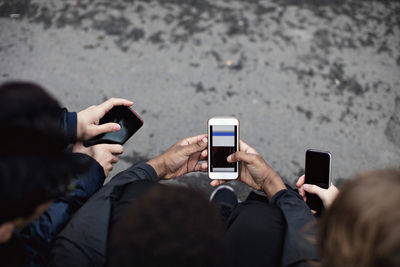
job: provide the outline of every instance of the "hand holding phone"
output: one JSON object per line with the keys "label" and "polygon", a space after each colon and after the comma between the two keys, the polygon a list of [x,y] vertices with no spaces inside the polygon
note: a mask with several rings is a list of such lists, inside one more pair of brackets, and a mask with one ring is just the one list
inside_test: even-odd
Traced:
{"label": "hand holding phone", "polygon": [[98,162],[103,169],[105,175],[107,178],[109,174],[113,167],[114,163],[118,162],[118,155],[123,153],[123,149],[122,145],[116,144],[101,144],[93,146],[88,147],[84,147],[81,142],[78,142],[73,145],[72,152],[85,154],[89,156]]}
{"label": "hand holding phone", "polygon": [[[286,187],[278,173],[273,170],[265,161],[261,155],[252,147],[241,140],[240,141],[240,151],[235,153],[228,157],[228,162],[240,162],[240,169],[239,176],[238,180],[246,184],[256,190],[260,190],[264,191],[269,199],[275,194]],[[209,184],[214,187],[219,185],[229,180],[214,180]]]}
{"label": "hand holding phone", "polygon": [[322,201],[324,207],[327,208],[331,205],[336,198],[339,192],[338,188],[332,184],[330,185],[328,189],[325,189],[312,184],[305,184],[305,175],[301,176],[298,180],[296,186],[300,195],[302,196],[304,201],[306,202],[306,192],[308,193],[317,195]]}
{"label": "hand holding phone", "polygon": [[172,146],[166,151],[160,155],[146,162],[153,167],[160,179],[170,179],[178,177],[190,172],[197,171],[206,171],[208,167],[203,165],[202,161],[207,157],[204,152],[207,152],[207,138],[205,133],[200,135],[194,136],[182,139]]}
{"label": "hand holding phone", "polygon": [[102,117],[98,125],[100,125],[112,122],[117,123],[121,126],[119,131],[111,132],[104,133],[96,136],[91,139],[84,142],[84,146],[86,147],[98,144],[118,144],[122,145],[135,133],[141,128],[143,124],[143,120],[131,108],[124,106],[115,106]]}
{"label": "hand holding phone", "polygon": [[133,102],[125,99],[119,98],[111,98],[98,105],[94,105],[87,108],[77,113],[77,130],[76,132],[77,136],[77,140],[82,141],[88,140],[93,137],[103,133],[117,131],[120,129],[120,125],[113,123],[99,124],[99,122],[113,107],[118,106],[124,106],[129,107],[133,105]]}

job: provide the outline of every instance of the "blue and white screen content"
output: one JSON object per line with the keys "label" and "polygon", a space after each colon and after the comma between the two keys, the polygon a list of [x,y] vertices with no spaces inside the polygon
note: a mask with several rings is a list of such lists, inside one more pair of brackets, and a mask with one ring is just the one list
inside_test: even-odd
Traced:
{"label": "blue and white screen content", "polygon": [[227,157],[233,153],[237,151],[237,125],[210,125],[210,134],[211,132],[210,144],[211,148],[210,161],[211,164],[210,169],[211,172],[237,172],[238,167],[238,163],[227,163]]}

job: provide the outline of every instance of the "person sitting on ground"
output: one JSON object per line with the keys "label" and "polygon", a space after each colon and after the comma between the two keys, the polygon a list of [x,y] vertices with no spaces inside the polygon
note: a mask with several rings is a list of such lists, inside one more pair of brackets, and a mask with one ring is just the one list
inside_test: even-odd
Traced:
{"label": "person sitting on ground", "polygon": [[[287,187],[278,173],[268,165],[257,150],[240,140],[240,151],[233,154],[227,158],[227,162],[240,162],[240,171],[238,180],[249,186],[262,194],[251,192],[244,202],[239,203],[233,189],[223,185],[227,180],[211,180],[211,185],[217,187],[213,195],[212,201],[224,212],[223,217],[226,222],[224,266],[308,266],[307,262],[311,260],[318,261],[319,257],[316,246],[309,242],[308,237],[316,235],[316,220],[309,208],[298,193]],[[200,168],[208,168],[208,163],[204,162]],[[202,156],[207,156],[206,150]]]}
{"label": "person sitting on ground", "polygon": [[[97,193],[78,213],[57,239],[52,253],[54,266],[67,266],[78,262],[85,266],[103,266],[106,261],[105,255],[111,227],[110,265],[135,263],[140,261],[142,265],[149,266],[162,262],[165,267],[170,264],[163,253],[152,253],[152,246],[142,245],[137,237],[143,235],[144,239],[161,250],[166,246],[164,252],[170,248],[169,244],[175,244],[177,251],[183,251],[181,246],[184,242],[177,237],[176,244],[172,241],[168,242],[162,236],[161,229],[167,233],[173,232],[174,217],[166,216],[155,206],[158,200],[168,201],[148,190],[157,180],[174,178],[190,171],[198,170],[207,171],[207,163],[199,162],[207,158],[206,141],[200,141],[206,135],[200,135],[179,142],[161,155],[145,163],[140,163],[117,175],[112,182]],[[318,194],[326,205],[334,202],[332,209],[328,208],[322,221],[328,226],[320,228],[319,241],[323,263],[330,266],[336,262],[344,262],[349,253],[342,249],[343,255],[338,255],[333,248],[340,245],[340,241],[329,235],[330,231],[334,231],[335,220],[325,218],[336,217],[340,220],[340,209],[334,207],[340,203],[341,195],[336,202],[337,190],[334,186],[326,190],[309,185],[304,186],[304,177],[298,181],[299,193],[286,187],[278,173],[271,168],[254,148],[240,140],[240,151],[228,157],[227,162],[240,162],[239,180],[256,190],[265,192],[266,198],[252,193],[245,202],[238,204],[237,197],[228,194],[229,189],[223,188],[213,193],[212,202],[227,204],[232,209],[226,219],[224,266],[309,266],[311,262],[319,261],[320,257],[316,245],[309,240],[316,237],[317,221],[303,199],[305,191]],[[383,190],[378,195],[367,194],[376,205],[377,214],[395,210],[394,202],[398,201],[398,187],[394,186],[390,192],[390,201],[382,201]],[[391,241],[384,246],[384,254],[391,265],[395,261],[398,249],[398,239],[381,235]],[[353,233],[358,233],[355,228],[357,220],[353,220],[354,226],[347,222],[350,239]],[[356,203],[371,203],[365,200],[362,194],[358,191]],[[366,249],[371,245],[375,248],[380,241],[368,243],[366,239],[364,243]],[[367,210],[358,205],[356,214],[360,216]],[[389,216],[391,226],[398,221],[396,216]],[[210,185],[217,186],[226,181],[213,180]],[[381,216],[380,226],[389,226],[385,221],[385,216]],[[164,223],[165,228],[158,227],[157,221],[170,220]],[[332,238],[332,243],[324,241],[326,236]],[[346,207],[342,204],[338,206],[346,212]],[[129,205],[126,215],[120,216]],[[186,219],[182,219],[181,224],[186,225]],[[367,222],[373,227],[373,219]],[[133,218],[128,212],[138,215]],[[330,258],[335,256],[339,259],[335,261]],[[352,246],[346,246],[350,252]],[[374,264],[374,259],[367,264]],[[361,233],[358,239],[364,238]],[[345,193],[349,199],[351,194]],[[175,266],[181,265],[174,261]],[[84,233],[86,238],[80,238]],[[155,225],[155,229],[148,226]],[[153,203],[153,208],[148,207]],[[367,186],[372,187],[370,182]]]}
{"label": "person sitting on ground", "polygon": [[[110,265],[128,264],[132,261],[141,265],[150,266],[164,261],[164,265],[185,266],[185,261],[168,261],[162,252],[155,254],[154,250],[167,250],[172,255],[182,254],[183,259],[190,258],[190,253],[196,244],[195,239],[199,237],[180,238],[179,234],[191,227],[193,215],[183,206],[178,205],[179,201],[173,198],[165,211],[170,213],[174,209],[181,212],[182,219],[179,225],[182,229],[173,229],[176,224],[174,214],[168,216],[156,207],[150,208],[151,203],[159,203],[160,199],[169,203],[166,198],[154,199],[149,196],[149,189],[157,185],[158,180],[175,178],[192,171],[207,171],[207,163],[202,163],[207,157],[207,139],[205,134],[181,140],[162,154],[147,162],[138,163],[115,177],[92,197],[78,212],[56,239],[51,254],[51,266],[70,266],[78,263],[82,266],[104,266],[107,262],[107,248],[109,248]],[[220,198],[222,190],[213,194],[212,203],[233,201],[231,214],[227,220],[224,241],[226,250],[216,262],[222,260],[226,266],[241,266],[245,265],[260,266],[267,262],[272,266],[304,266],[309,259],[315,260],[319,259],[316,247],[309,244],[307,238],[302,235],[304,227],[316,221],[314,217],[300,195],[292,190],[288,190],[279,175],[266,163],[255,149],[240,140],[240,151],[230,156],[227,161],[241,161],[240,180],[255,189],[264,191],[269,201],[254,194],[245,202],[237,205],[237,197],[228,200]],[[205,238],[196,241],[202,244],[210,241],[209,236],[216,237],[212,228],[203,229],[199,232],[210,233],[200,235]],[[133,220],[131,213],[144,215],[136,218],[131,230],[127,221]],[[203,246],[197,248],[198,254],[192,255],[193,259],[204,254]],[[312,226],[305,234],[314,236],[316,228]],[[177,235],[174,240],[167,241],[164,234]],[[210,183],[215,186],[223,182],[216,180]],[[189,206],[197,199],[192,199],[185,204]],[[142,239],[137,238],[143,235],[143,242],[150,242],[140,246]],[[188,249],[182,251],[182,243]],[[157,222],[162,219],[162,228]],[[128,246],[122,249],[118,244]],[[126,209],[128,215],[122,216]],[[152,255],[144,258],[140,255]],[[209,208],[204,203],[204,210]],[[218,225],[213,221],[209,223]]]}
{"label": "person sitting on ground", "polygon": [[[209,262],[211,266],[216,266],[220,262],[215,253],[219,252],[222,238],[218,239],[221,222],[217,219],[212,207],[194,192],[182,192],[177,189],[173,190],[180,196],[172,197],[172,190],[159,188],[157,192],[163,195],[158,198],[152,193],[153,197],[147,198],[151,188],[160,186],[157,181],[172,179],[193,171],[206,171],[201,168],[201,162],[207,158],[201,155],[207,148],[207,135],[203,134],[181,140],[160,155],[146,162],[139,162],[112,178],[110,182],[102,188],[88,200],[56,238],[52,249],[50,266],[72,266],[78,264],[82,266],[104,266],[107,262],[107,250],[111,230],[129,205],[138,201],[143,205],[148,201],[154,203],[165,200],[163,211],[155,207],[147,212],[154,212],[142,226],[148,226],[152,224],[157,228],[142,229],[142,235],[151,235],[151,231],[161,230],[165,237],[176,234],[177,241],[172,240],[167,244],[159,243],[160,257],[166,257],[164,249],[173,255],[181,254],[181,261],[176,258],[176,263],[180,262],[193,263],[189,258],[198,259],[203,263]],[[199,225],[201,215],[210,217],[201,220],[209,219],[208,224]],[[159,222],[151,220],[162,214],[159,219],[171,220],[172,221]],[[148,242],[152,242],[153,238],[157,239],[157,235],[149,236]],[[198,233],[189,234],[192,226]],[[155,259],[156,255],[151,258],[158,263],[161,259]],[[192,201],[195,208],[190,210]],[[213,224],[216,229],[208,229]],[[194,220],[199,222],[190,226]],[[184,206],[180,206],[182,202],[187,202]],[[202,210],[197,209],[204,204]],[[183,220],[177,224],[178,218]],[[172,226],[180,229],[171,229]],[[208,249],[204,244],[209,244]],[[142,208],[137,212],[143,212]],[[221,258],[223,253],[218,254]],[[190,194],[193,199],[188,198]],[[149,207],[150,203],[144,206]],[[144,200],[140,201],[141,196]]]}
{"label": "person sitting on ground", "polygon": [[[207,163],[202,163],[207,157],[207,134],[183,139],[160,155],[146,162],[138,163],[117,175],[85,204],[57,237],[51,252],[51,266],[69,266],[79,263],[80,266],[104,266],[107,262],[107,250],[109,246],[110,265],[129,264],[129,259],[138,258],[133,262],[152,267],[156,263],[164,262],[164,265],[185,266],[185,261],[175,261],[167,262],[163,253],[153,254],[153,250],[169,250],[172,256],[181,253],[182,259],[189,259],[193,249],[198,252],[193,258],[201,257],[205,254],[204,246],[196,247],[195,241],[199,236],[181,238],[178,234],[189,230],[194,215],[185,208],[198,199],[191,199],[184,207],[178,206],[179,200],[172,198],[165,212],[182,211],[182,219],[179,225],[175,225],[175,213],[168,216],[156,207],[149,209],[147,202],[155,203],[159,201],[148,196],[151,188],[157,185],[159,180],[176,178],[193,171],[207,171]],[[300,195],[292,190],[288,190],[279,175],[267,165],[257,151],[241,141],[240,143],[241,151],[229,157],[229,161],[242,161],[239,180],[258,190],[264,190],[273,205],[266,205],[264,201],[250,200],[234,210],[228,221],[224,241],[226,245],[225,250],[215,262],[222,261],[225,265],[238,266],[246,263],[256,266],[267,262],[274,266],[279,266],[282,256],[282,246],[289,254],[283,253],[283,267],[301,262],[305,259],[318,259],[315,246],[303,247],[307,240],[298,234],[304,226],[315,220],[308,207],[303,201]],[[132,229],[123,233],[118,230],[118,221],[121,221],[121,228],[126,229],[130,225],[122,220],[130,220],[131,216],[121,217],[127,208],[129,212],[146,214],[137,218]],[[203,228],[199,230],[203,238],[196,241],[203,244],[211,241],[210,237],[217,237],[207,224],[208,229]],[[141,249],[136,248],[142,240],[136,240],[141,234],[150,245],[144,244]],[[174,240],[166,241],[166,234],[177,235]],[[118,246],[119,241],[129,247],[123,249]],[[218,225],[211,215],[210,224]],[[214,194],[212,201],[219,198],[220,194]],[[218,185],[221,181],[214,180],[211,185]],[[109,243],[115,231],[114,243]],[[162,220],[163,227],[159,226],[157,220]],[[153,255],[145,259],[139,255]],[[204,213],[209,207],[204,204]],[[188,248],[182,251],[182,245]],[[126,251],[133,251],[128,256]],[[134,208],[128,209],[131,203]],[[161,200],[169,201],[161,196]],[[173,229],[179,226],[183,229]],[[117,260],[121,255],[122,261]],[[146,209],[140,207],[143,204]],[[199,227],[196,223],[193,227]],[[211,252],[212,258],[216,259]]]}
{"label": "person sitting on ground", "polygon": [[[84,148],[79,142],[90,138],[101,133],[119,130],[119,124],[97,125],[101,117],[115,105],[132,105],[130,101],[119,99],[111,99],[98,106],[93,106],[78,113],[70,112],[61,108],[57,101],[53,98],[41,87],[32,83],[14,82],[3,84],[0,88],[0,131],[3,142],[0,148],[0,234],[0,257],[2,266],[42,266],[47,264],[50,247],[54,238],[84,202],[102,186],[105,178],[112,168],[112,163],[117,162],[117,154],[122,153],[122,146],[116,145],[99,145],[88,148]],[[66,149],[68,144],[74,144],[73,153]]]}
{"label": "person sitting on ground", "polygon": [[[241,141],[240,151],[228,157],[229,162],[241,162],[240,180],[255,189],[262,189],[266,194],[268,200],[263,200],[260,196],[248,198],[245,202],[237,204],[231,190],[224,190],[225,197],[219,199],[219,203],[231,203],[232,211],[227,220],[225,266],[232,266],[309,266],[340,267],[345,266],[363,267],[382,266],[394,267],[400,265],[400,213],[396,211],[400,200],[400,169],[370,171],[357,175],[343,184],[340,191],[332,184],[327,190],[314,185],[304,184],[304,176],[300,177],[296,185],[299,193],[286,187],[279,175],[271,169],[255,149]],[[306,204],[305,191],[320,196],[326,209],[321,218],[317,222]],[[225,182],[217,180],[210,182],[214,187]],[[284,232],[279,226],[284,226]],[[218,191],[214,196],[218,198]],[[201,168],[206,167],[206,162]]]}

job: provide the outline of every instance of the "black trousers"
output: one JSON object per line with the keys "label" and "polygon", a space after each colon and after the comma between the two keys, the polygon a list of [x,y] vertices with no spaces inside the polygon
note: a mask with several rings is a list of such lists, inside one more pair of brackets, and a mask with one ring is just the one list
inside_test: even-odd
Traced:
{"label": "black trousers", "polygon": [[[227,228],[225,239],[225,253],[224,260],[225,266],[279,266],[281,261],[285,224],[283,216],[279,208],[269,203],[266,197],[261,196],[251,192],[246,201],[237,205],[233,210],[226,221]],[[125,186],[123,190],[113,201],[110,226],[110,233],[115,224],[126,209],[133,201],[143,195],[153,186],[166,186],[150,181],[138,181]]]}
{"label": "black trousers", "polygon": [[285,225],[285,221],[281,210],[276,206],[269,203],[267,198],[256,194],[252,192],[245,202],[238,204],[231,214],[227,221],[226,241],[225,266],[280,266],[282,254]]}

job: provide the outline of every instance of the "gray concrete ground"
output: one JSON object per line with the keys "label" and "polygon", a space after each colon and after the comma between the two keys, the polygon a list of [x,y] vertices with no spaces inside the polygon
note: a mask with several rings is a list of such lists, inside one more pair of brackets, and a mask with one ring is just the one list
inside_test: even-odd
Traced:
{"label": "gray concrete ground", "polygon": [[[304,153],[307,148],[330,150],[333,155],[333,181],[337,182],[361,170],[399,165],[400,155],[400,3],[396,1],[320,0],[286,0],[263,1],[259,0],[198,0],[79,0],[0,0],[0,82],[19,79],[34,81],[44,86],[71,110],[79,110],[112,97],[123,97],[135,101],[134,109],[144,118],[145,126],[126,144],[125,152],[112,174],[120,171],[138,160],[150,158],[160,153],[181,138],[206,132],[206,122],[209,117],[219,115],[233,115],[241,120],[241,138],[258,149],[271,166],[291,185],[304,170]],[[175,181],[211,192],[209,181],[205,174],[192,174]],[[243,198],[249,190],[237,182],[232,182]]]}

